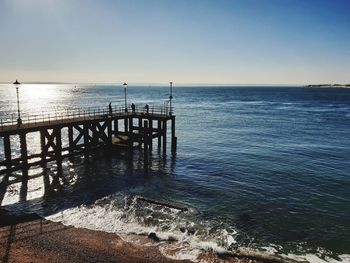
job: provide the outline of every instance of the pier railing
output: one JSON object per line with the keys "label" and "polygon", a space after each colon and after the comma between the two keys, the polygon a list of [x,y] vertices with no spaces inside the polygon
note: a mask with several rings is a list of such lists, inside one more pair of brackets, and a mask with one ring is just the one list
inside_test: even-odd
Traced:
{"label": "pier railing", "polygon": [[[111,114],[110,110],[108,106],[98,107],[100,106],[94,106],[96,107],[73,108],[58,110],[47,112],[36,113],[30,114],[21,114],[22,124],[33,124],[43,122],[63,122],[68,120],[95,119],[101,118],[103,116],[107,116]],[[125,106],[112,106],[112,113],[113,115],[117,114],[124,115],[136,113],[139,114],[148,114],[164,116],[168,116],[173,114],[173,107],[170,108],[168,105],[160,106],[155,106],[149,105],[148,109],[143,105],[135,105],[135,109],[132,109],[131,105],[127,105],[127,111],[125,111]],[[17,125],[17,115],[14,113],[4,118],[0,119],[0,131],[6,126]]]}

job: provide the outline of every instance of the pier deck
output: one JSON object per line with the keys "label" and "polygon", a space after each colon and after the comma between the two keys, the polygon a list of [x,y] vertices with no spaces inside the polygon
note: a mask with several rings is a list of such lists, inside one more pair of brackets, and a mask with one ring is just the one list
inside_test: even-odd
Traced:
{"label": "pier deck", "polygon": [[[83,150],[87,159],[91,150],[101,146],[111,146],[118,143],[116,138],[123,136],[127,138],[123,143],[129,144],[131,151],[135,141],[136,142],[143,145],[144,157],[144,166],[148,166],[149,154],[152,150],[152,145],[153,139],[158,138],[158,149],[163,149],[163,154],[166,155],[167,135],[167,122],[171,121],[171,147],[173,155],[176,151],[177,139],[175,135],[175,117],[172,113],[172,109],[165,107],[156,107],[148,108],[146,112],[143,107],[136,108],[135,105],[133,109],[115,109],[101,108],[77,109],[58,114],[47,114],[27,116],[21,124],[14,123],[13,118],[5,121],[1,121],[0,130],[0,136],[3,140],[4,158],[0,158],[0,175],[10,173],[17,170],[22,170],[22,174],[27,174],[26,170],[31,166],[43,164],[50,161],[56,160],[58,166],[60,166],[64,157],[74,154],[77,149]],[[39,133],[41,149],[39,153],[28,152],[27,133]],[[11,146],[12,136],[19,136],[20,146]],[[13,150],[20,153],[20,157],[13,157]],[[68,138],[68,145],[63,146],[63,138]],[[12,147],[20,147],[16,150]]]}
{"label": "pier deck", "polygon": [[62,126],[64,127],[73,124],[77,125],[82,124],[86,122],[99,121],[105,121],[109,119],[113,120],[117,119],[134,118],[138,118],[163,121],[166,120],[171,120],[174,116],[167,115],[154,113],[155,114],[148,114],[141,112],[134,112],[136,113],[129,112],[125,113],[121,112],[117,113],[112,113],[112,115],[107,114],[99,115],[93,115],[91,116],[87,115],[64,118],[58,117],[59,118],[46,119],[42,121],[39,119],[29,123],[24,123],[20,125],[16,124],[4,125],[0,126],[0,137],[7,135],[17,134],[21,132],[31,132],[39,130],[44,128],[50,129],[58,126]]}

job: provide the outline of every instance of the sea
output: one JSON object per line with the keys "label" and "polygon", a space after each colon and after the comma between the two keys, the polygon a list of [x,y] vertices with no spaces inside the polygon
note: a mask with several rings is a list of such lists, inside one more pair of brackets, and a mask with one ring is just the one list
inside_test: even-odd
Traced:
{"label": "sea", "polygon": [[[177,154],[171,155],[169,136],[167,156],[163,156],[154,146],[149,169],[144,170],[142,149],[136,149],[131,157],[127,158],[122,154],[111,154],[101,150],[92,152],[88,162],[81,153],[72,158],[64,159],[62,171],[58,174],[56,162],[49,163],[45,170],[39,166],[30,168],[28,188],[25,198],[20,197],[21,182],[8,185],[0,206],[11,211],[24,212],[35,212],[51,220],[78,227],[99,230],[118,234],[127,241],[138,242],[138,237],[150,236],[158,241],[157,245],[163,254],[172,258],[198,260],[198,256],[204,251],[223,253],[231,252],[275,257],[282,261],[290,259],[314,262],[350,262],[350,88],[310,88],[295,86],[179,86],[173,85],[173,104],[176,118]],[[51,84],[22,84],[19,88],[19,95],[21,115],[24,124],[28,114],[54,114],[70,111],[74,108],[105,107],[111,102],[113,106],[124,107],[124,89],[122,85]],[[163,106],[169,101],[169,85],[136,85],[129,84],[127,88],[127,104]],[[0,117],[3,121],[17,118],[16,90],[12,84],[0,84]],[[36,133],[27,135],[29,152],[36,152],[40,147],[40,138]],[[52,191],[45,191],[43,173],[49,174]],[[13,135],[10,142],[15,147],[19,145],[19,138]],[[0,140],[0,159],[4,158],[4,143]],[[21,154],[17,149],[12,152],[14,157]],[[68,139],[64,136],[64,146]],[[13,173],[20,177],[20,172]]]}

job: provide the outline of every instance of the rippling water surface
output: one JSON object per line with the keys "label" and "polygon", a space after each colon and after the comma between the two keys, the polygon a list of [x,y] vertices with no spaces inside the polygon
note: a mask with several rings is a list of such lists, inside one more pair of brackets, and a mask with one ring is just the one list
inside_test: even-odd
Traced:
{"label": "rippling water surface", "polygon": [[[169,156],[162,158],[154,149],[152,159],[152,166],[146,174],[143,169],[142,152],[136,152],[131,161],[100,152],[94,153],[89,164],[80,156],[64,161],[63,176],[54,190],[44,195],[43,176],[29,181],[27,200],[19,201],[20,183],[9,186],[1,205],[11,209],[33,210],[53,219],[80,226],[112,232],[144,234],[155,231],[161,239],[172,238],[192,245],[193,249],[208,248],[234,249],[241,246],[263,250],[268,248],[280,254],[314,254],[324,258],[344,259],[344,254],[350,254],[350,89],[324,89],[293,87],[174,87],[174,96],[178,149],[176,157]],[[20,88],[21,105],[24,122],[26,113],[64,111],[72,107],[105,106],[111,101],[113,105],[123,105],[123,88],[118,86],[24,85]],[[128,101],[142,104],[163,105],[169,95],[167,87],[143,87],[131,85],[128,89]],[[16,111],[15,89],[3,84],[0,88],[0,118],[9,120]],[[186,211],[142,201],[139,197],[187,206]],[[29,151],[36,151],[40,148],[38,136],[31,135]],[[47,172],[50,178],[54,178],[56,171],[55,163],[51,163]],[[29,173],[42,175],[42,168],[36,167]],[[18,145],[18,138],[14,137],[11,144]],[[0,154],[3,159],[3,145],[0,145]]]}

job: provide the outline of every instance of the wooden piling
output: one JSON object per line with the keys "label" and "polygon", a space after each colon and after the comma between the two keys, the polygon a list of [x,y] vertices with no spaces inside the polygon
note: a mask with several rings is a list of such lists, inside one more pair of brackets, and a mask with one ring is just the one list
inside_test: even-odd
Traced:
{"label": "wooden piling", "polygon": [[113,131],[115,136],[116,135],[117,135],[119,131],[119,126],[118,128],[119,124],[118,126],[119,119],[114,119],[114,131]]}
{"label": "wooden piling", "polygon": [[90,146],[89,133],[89,125],[90,124],[87,123],[83,124],[83,131],[84,135],[83,133],[84,141],[84,155],[85,159],[88,159],[89,155]]}
{"label": "wooden piling", "polygon": [[149,148],[148,150],[149,144],[148,125],[148,121],[146,120],[144,120],[143,140],[144,142],[144,167],[146,167],[148,166],[149,158]]}
{"label": "wooden piling", "polygon": [[124,130],[126,134],[128,131],[128,118],[124,118]]}
{"label": "wooden piling", "polygon": [[69,151],[72,152],[73,152],[74,148],[73,132],[73,126],[69,125],[71,126],[68,126],[68,133],[69,147]]}
{"label": "wooden piling", "polygon": [[133,117],[129,117],[129,118],[128,122],[129,126],[128,132],[131,133],[133,132]]}
{"label": "wooden piling", "polygon": [[[47,166],[46,159],[48,147],[46,147],[46,139],[44,130],[40,130],[40,134],[41,150],[41,166],[43,170],[42,175],[43,173],[43,178],[45,193],[43,194],[48,195],[50,191],[50,181],[49,176],[47,172]],[[70,141],[70,138],[69,139]],[[71,143],[70,144],[71,146]]]}
{"label": "wooden piling", "polygon": [[22,202],[27,200],[28,186],[28,170],[24,170],[26,169],[22,170],[22,178],[20,190],[19,195],[19,200]]}
{"label": "wooden piling", "polygon": [[22,165],[23,168],[27,168],[28,164],[28,159],[27,146],[26,137],[26,133],[20,133],[20,144],[21,150],[20,148],[21,153],[21,157]]}
{"label": "wooden piling", "polygon": [[26,133],[23,132],[19,134],[20,138],[20,144],[21,150],[20,148],[21,153],[22,169],[22,182],[19,195],[20,197],[20,201],[26,201],[27,197],[28,183],[28,154],[27,150]]}
{"label": "wooden piling", "polygon": [[46,162],[47,149],[46,144],[46,139],[45,134],[43,130],[41,130],[40,133],[41,150],[41,158],[42,164],[45,164]]}
{"label": "wooden piling", "polygon": [[[138,126],[139,134],[141,132],[142,128],[142,119],[140,116],[138,119]],[[141,146],[142,143],[140,139],[139,141],[139,144],[137,145]]]}
{"label": "wooden piling", "polygon": [[0,184],[0,207],[2,203],[2,202],[7,191],[7,185],[9,181],[9,178],[11,174],[9,171],[3,176],[1,183]]}
{"label": "wooden piling", "polygon": [[42,171],[43,176],[44,190],[44,195],[49,195],[51,191],[50,182],[50,180],[47,167],[46,162],[42,164],[43,173]]}
{"label": "wooden piling", "polygon": [[6,163],[7,170],[8,169],[11,167],[11,146],[10,137],[9,135],[5,135],[3,140],[4,142],[4,151]]}
{"label": "wooden piling", "polygon": [[162,131],[161,120],[156,121],[158,122],[157,132],[158,134],[157,139],[158,137],[158,152],[160,152],[161,148]]}
{"label": "wooden piling", "polygon": [[112,127],[112,120],[107,120],[108,124],[107,122],[107,136],[108,140],[107,145],[111,145],[112,143],[112,138],[113,134]]}
{"label": "wooden piling", "polygon": [[152,146],[153,142],[152,134],[153,126],[153,120],[151,119],[147,120],[149,121],[149,130],[148,134],[149,140],[149,154],[153,153],[152,152],[153,144]]}
{"label": "wooden piling", "polygon": [[98,144],[99,134],[98,136],[97,125],[99,125],[95,122],[92,122],[90,125],[90,129],[92,132],[92,137],[91,144],[92,146],[96,146]]}
{"label": "wooden piling", "polygon": [[171,148],[172,154],[176,154],[177,137],[175,135],[175,118],[176,117],[172,116],[171,121]]}
{"label": "wooden piling", "polygon": [[55,151],[56,161],[58,167],[62,167],[62,143],[61,132],[61,128],[56,128],[54,131],[56,139],[56,143],[54,151]]}
{"label": "wooden piling", "polygon": [[163,122],[162,132],[163,136],[163,154],[164,156],[166,155],[167,141],[166,143],[167,137],[167,122],[165,119]]}
{"label": "wooden piling", "polygon": [[[4,150],[6,165],[6,167],[8,171],[10,170],[12,165],[11,162],[11,150],[10,135],[5,135],[3,139],[4,143]],[[2,180],[0,184],[0,207],[7,190],[7,185],[11,174],[9,171],[2,179]]]}

